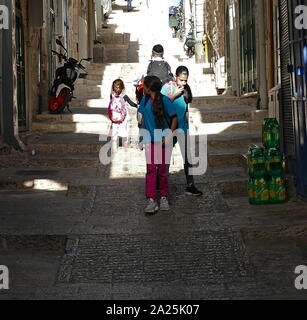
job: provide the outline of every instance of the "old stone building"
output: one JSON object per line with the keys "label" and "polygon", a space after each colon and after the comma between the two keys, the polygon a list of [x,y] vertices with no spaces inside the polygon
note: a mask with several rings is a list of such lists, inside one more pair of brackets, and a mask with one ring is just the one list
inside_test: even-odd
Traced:
{"label": "old stone building", "polygon": [[[101,26],[101,20],[97,20],[96,15],[101,19],[101,0],[80,0],[76,1],[70,0],[44,0],[40,1],[30,0],[5,0],[4,4],[9,12],[10,26],[8,30],[0,29],[0,36],[2,55],[1,63],[2,78],[5,74],[6,81],[1,81],[1,90],[12,94],[1,94],[1,135],[6,142],[17,147],[22,144],[17,141],[19,131],[31,130],[31,124],[34,116],[48,109],[48,92],[52,83],[57,65],[63,62],[52,55],[51,50],[60,50],[56,46],[55,40],[60,39],[67,48],[69,55],[78,59],[82,57],[92,57],[94,44],[97,32]],[[11,60],[6,56],[12,56]]]}

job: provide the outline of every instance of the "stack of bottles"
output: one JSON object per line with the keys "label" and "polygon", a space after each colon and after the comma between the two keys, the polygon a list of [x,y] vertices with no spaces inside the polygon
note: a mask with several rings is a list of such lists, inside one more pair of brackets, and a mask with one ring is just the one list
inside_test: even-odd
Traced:
{"label": "stack of bottles", "polygon": [[250,179],[248,185],[249,203],[255,205],[259,205],[273,203],[282,203],[286,202],[287,195],[286,194],[286,185],[284,176],[285,168],[284,156],[280,151],[280,128],[277,119],[271,119],[265,119],[263,127],[263,147],[256,146],[250,147],[247,157],[248,159],[248,170]]}

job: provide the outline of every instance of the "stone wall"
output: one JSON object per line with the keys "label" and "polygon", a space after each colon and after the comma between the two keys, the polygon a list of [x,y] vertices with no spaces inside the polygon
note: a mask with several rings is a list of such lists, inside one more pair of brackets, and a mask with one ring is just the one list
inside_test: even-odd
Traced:
{"label": "stone wall", "polygon": [[205,22],[205,30],[209,35],[212,41],[214,50],[218,55],[219,58],[225,56],[225,9],[226,3],[225,5],[226,0],[205,0],[205,18],[204,16]]}

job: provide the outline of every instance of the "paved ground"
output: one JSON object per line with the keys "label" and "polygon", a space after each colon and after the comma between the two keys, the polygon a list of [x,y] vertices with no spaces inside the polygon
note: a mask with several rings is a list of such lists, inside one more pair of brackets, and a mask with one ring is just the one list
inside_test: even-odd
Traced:
{"label": "paved ground", "polygon": [[1,238],[0,265],[7,265],[10,270],[10,291],[0,291],[0,299],[192,299],[307,299],[307,293],[294,289],[295,267],[307,263],[307,208],[305,202],[295,199],[284,205],[257,207],[250,207],[244,197],[224,198],[208,174],[200,186],[204,192],[204,198],[192,199],[183,196],[184,186],[181,172],[172,176],[172,210],[168,213],[159,213],[154,216],[143,215],[144,193],[144,181],[140,178],[106,180],[102,186],[90,186],[86,194],[61,192],[29,191],[21,190],[0,192],[1,222],[0,230]]}

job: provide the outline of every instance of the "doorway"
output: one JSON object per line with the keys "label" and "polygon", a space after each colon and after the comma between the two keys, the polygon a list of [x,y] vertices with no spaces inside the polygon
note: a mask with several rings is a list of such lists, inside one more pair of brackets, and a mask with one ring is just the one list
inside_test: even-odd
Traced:
{"label": "doorway", "polygon": [[256,47],[255,24],[255,0],[240,0],[239,4],[240,18],[240,40],[241,50],[240,54],[241,70],[241,93],[245,94],[257,91],[257,76],[256,53]]}

